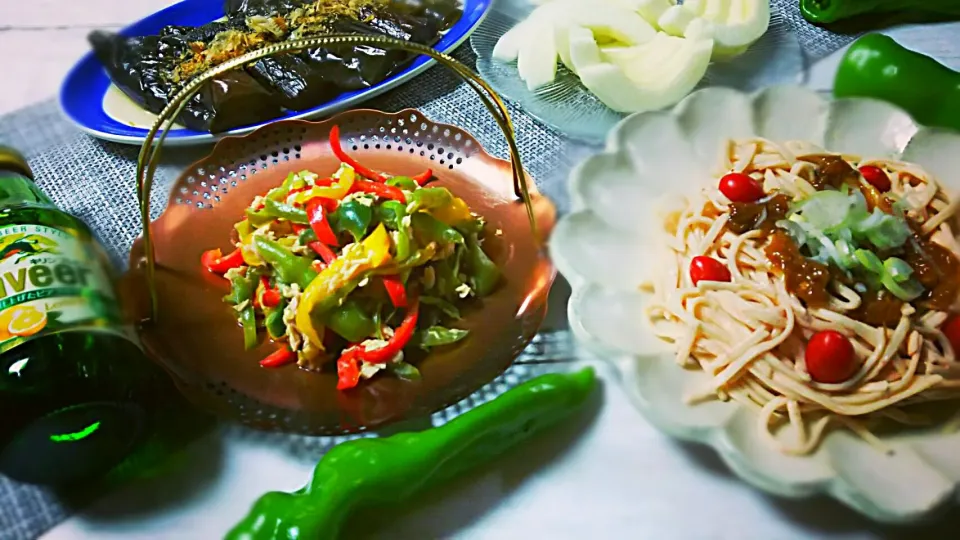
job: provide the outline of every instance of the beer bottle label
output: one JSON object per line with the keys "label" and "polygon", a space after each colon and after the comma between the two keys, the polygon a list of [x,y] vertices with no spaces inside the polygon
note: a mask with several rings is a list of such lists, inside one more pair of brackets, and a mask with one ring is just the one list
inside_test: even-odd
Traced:
{"label": "beer bottle label", "polygon": [[20,344],[43,335],[81,328],[114,332],[120,327],[121,315],[110,277],[103,268],[101,260],[91,243],[76,237],[71,231],[40,225],[14,225],[0,227],[0,354]]}

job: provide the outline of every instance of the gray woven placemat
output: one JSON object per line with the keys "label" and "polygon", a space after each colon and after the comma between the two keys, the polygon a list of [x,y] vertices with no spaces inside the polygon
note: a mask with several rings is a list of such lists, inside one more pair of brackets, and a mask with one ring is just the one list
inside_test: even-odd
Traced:
{"label": "gray woven placemat", "polygon": [[[79,132],[64,119],[53,101],[47,101],[0,118],[0,143],[20,149],[29,159],[38,179],[38,185],[64,209],[81,218],[94,229],[116,263],[123,266],[128,249],[139,232],[133,180],[138,148],[99,141]],[[490,152],[502,156],[508,154],[501,134],[471,90],[441,68],[433,68],[416,80],[374,101],[372,107],[390,111],[411,107],[419,109],[431,119],[460,126],[474,134]],[[525,167],[536,178],[541,191],[556,201],[559,210],[564,213],[568,203],[564,179],[569,167],[593,149],[564,139],[560,134],[544,127],[512,106],[510,112],[515,123]],[[17,484],[0,476],[0,540],[29,540],[35,538],[67,517],[71,513],[51,490]],[[809,59],[816,60],[840,48],[852,39],[809,26],[801,17],[795,0],[772,0],[771,6],[789,21]],[[152,201],[155,216],[165,205],[167,189],[180,168],[206,153],[210,147],[167,150]],[[529,365],[568,354],[568,338],[544,335],[527,352]],[[511,384],[512,378],[525,378],[539,371],[520,365],[467,401],[472,404],[490,399]],[[298,438],[294,446],[317,452],[336,440]],[[468,46],[462,46],[454,56],[472,66],[474,59]],[[458,414],[463,407],[456,406],[437,415],[433,421]]]}

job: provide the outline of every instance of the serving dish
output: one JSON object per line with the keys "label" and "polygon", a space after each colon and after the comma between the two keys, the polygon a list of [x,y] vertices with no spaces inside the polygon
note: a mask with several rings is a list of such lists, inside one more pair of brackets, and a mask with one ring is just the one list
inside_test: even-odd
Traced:
{"label": "serving dish", "polygon": [[[135,126],[112,117],[104,104],[108,94],[117,93],[102,66],[93,53],[89,52],[71,69],[61,86],[59,97],[60,106],[67,118],[81,130],[97,138],[125,144],[142,144],[154,117],[148,113]],[[199,26],[224,17],[223,2],[201,0],[183,0],[124,28],[119,33],[124,36],[151,35],[168,25]],[[435,62],[425,55],[414,59],[405,69],[366,89],[344,93],[332,100],[303,111],[291,112],[274,120],[316,118],[354,106],[399,85],[427,69]],[[491,0],[463,0],[461,18],[445,33],[434,47],[437,51],[450,52],[462,43],[483,21],[492,6]],[[250,133],[269,122],[264,122],[214,134],[177,127],[168,133],[165,144],[169,146],[209,143],[226,136]],[[128,106],[136,108],[131,102]]]}
{"label": "serving dish", "polygon": [[[591,143],[601,143],[611,128],[626,116],[609,108],[585,88],[576,75],[562,65],[558,66],[555,80],[531,92],[519,75],[516,63],[507,63],[494,58],[494,49],[500,37],[528,16],[538,6],[528,0],[502,0],[483,26],[470,37],[470,44],[477,56],[477,70],[499,94],[519,104],[525,112],[569,137]],[[803,54],[796,36],[786,20],[778,12],[772,12],[768,31],[744,53],[730,60],[712,62],[698,87],[717,86],[729,87],[744,91],[754,91],[770,85],[796,83],[804,68]]]}
{"label": "serving dish", "polygon": [[913,522],[953,498],[960,479],[959,434],[936,427],[925,430],[901,430],[880,435],[892,452],[887,454],[845,431],[832,431],[815,453],[800,457],[783,454],[764,444],[756,427],[757,413],[732,401],[685,405],[682,394],[707,379],[703,373],[677,367],[673,353],[643,325],[646,295],[638,290],[639,283],[656,272],[656,205],[667,183],[679,196],[701,188],[708,180],[723,140],[760,136],[774,141],[805,140],[836,152],[900,159],[921,165],[950,190],[960,189],[960,134],[921,127],[903,111],[881,102],[860,99],[831,101],[809,90],[790,86],[769,88],[751,95],[729,89],[707,88],[692,94],[670,111],[632,115],[618,124],[608,137],[606,150],[585,160],[571,172],[569,187],[574,211],[560,221],[551,239],[551,256],[563,275],[571,282],[573,293],[568,306],[571,327],[580,340],[614,364],[633,404],[658,428],[675,437],[712,446],[733,471],[749,483],[777,495],[799,498],[825,492],[875,520],[890,522]]}
{"label": "serving dish", "polygon": [[[141,339],[148,353],[171,373],[182,392],[199,407],[257,428],[312,434],[335,434],[363,431],[405,418],[423,416],[461,400],[503,372],[533,338],[545,314],[547,294],[555,274],[530,226],[525,205],[516,199],[511,163],[488,155],[475,138],[457,127],[433,122],[413,109],[390,114],[372,110],[353,110],[319,123],[297,120],[275,122],[247,136],[226,138],[216,145],[211,155],[187,168],[173,187],[167,209],[151,226],[156,265],[156,317],[141,327]],[[203,251],[221,243],[255,195],[280,184],[289,173],[307,169],[322,174],[332,173],[341,163],[330,148],[328,136],[333,125],[338,125],[346,152],[369,167],[396,175],[413,175],[429,167],[435,171],[436,185],[447,187],[487,220],[489,232],[484,247],[504,272],[503,284],[476,309],[464,314],[463,327],[472,333],[459,346],[430,354],[418,367],[423,378],[414,382],[384,377],[349,392],[337,392],[335,372],[308,373],[293,366],[271,370],[261,368],[258,362],[274,350],[269,343],[244,352],[235,318],[221,301],[228,287],[221,277],[208,273],[198,262]],[[532,190],[530,200],[539,233],[548,235],[556,217],[552,203]],[[144,244],[142,238],[133,246],[128,284],[143,283]]]}

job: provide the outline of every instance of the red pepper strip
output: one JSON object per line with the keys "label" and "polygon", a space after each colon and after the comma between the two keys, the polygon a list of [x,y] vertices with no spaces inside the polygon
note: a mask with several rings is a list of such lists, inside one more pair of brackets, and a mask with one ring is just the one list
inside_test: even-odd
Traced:
{"label": "red pepper strip", "polygon": [[318,240],[326,245],[338,246],[339,242],[327,218],[327,211],[321,198],[314,198],[307,202],[306,211],[310,225]]}
{"label": "red pepper strip", "polygon": [[281,293],[276,289],[270,287],[268,279],[264,276],[261,279],[261,284],[264,290],[261,301],[262,307],[277,307],[282,299]]}
{"label": "red pepper strip", "polygon": [[292,363],[296,361],[296,354],[292,352],[289,346],[285,345],[259,362],[260,366],[266,368],[275,368],[284,366]]}
{"label": "red pepper strip", "polygon": [[350,193],[359,192],[370,193],[382,198],[395,200],[405,204],[407,202],[403,191],[399,188],[380,183],[361,180],[356,180],[351,187]]}
{"label": "red pepper strip", "polygon": [[395,275],[391,276],[383,276],[382,280],[389,297],[394,307],[406,307],[408,303],[405,285],[404,285],[398,276]]}
{"label": "red pepper strip", "polygon": [[325,244],[319,241],[313,241],[307,245],[318,254],[326,265],[328,265],[337,258],[336,253],[329,247]]}
{"label": "red pepper strip", "polygon": [[357,350],[354,346],[343,352],[337,362],[338,383],[337,390],[345,390],[353,388],[358,385],[360,378],[360,363],[357,357]]}
{"label": "red pepper strip", "polygon": [[331,148],[336,157],[342,162],[350,166],[363,177],[382,182],[386,181],[388,177],[365,167],[349,156],[343,150],[339,138],[339,127],[335,124],[331,129],[329,137]]}
{"label": "red pepper strip", "polygon": [[389,361],[408,344],[414,333],[418,319],[418,314],[419,300],[415,298],[411,303],[406,316],[401,324],[395,331],[393,335],[384,347],[376,349],[370,350],[363,348],[359,349],[357,353],[358,358],[369,363],[376,363],[381,364]]}
{"label": "red pepper strip", "polygon": [[425,184],[432,179],[433,175],[432,169],[427,169],[426,171],[418,175],[413,176],[412,178],[417,184],[421,186]]}
{"label": "red pepper strip", "polygon": [[201,263],[208,271],[218,274],[225,274],[228,270],[242,266],[244,262],[241,251],[238,247],[236,250],[225,256],[223,256],[220,249],[216,249],[205,251],[201,257]]}

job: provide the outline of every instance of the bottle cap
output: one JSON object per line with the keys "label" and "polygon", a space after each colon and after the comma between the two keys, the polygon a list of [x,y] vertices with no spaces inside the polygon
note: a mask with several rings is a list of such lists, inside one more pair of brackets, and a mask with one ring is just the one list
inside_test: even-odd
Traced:
{"label": "bottle cap", "polygon": [[23,175],[33,180],[33,173],[25,157],[17,151],[11,148],[0,145],[0,170],[4,170],[14,172]]}

